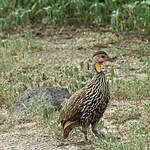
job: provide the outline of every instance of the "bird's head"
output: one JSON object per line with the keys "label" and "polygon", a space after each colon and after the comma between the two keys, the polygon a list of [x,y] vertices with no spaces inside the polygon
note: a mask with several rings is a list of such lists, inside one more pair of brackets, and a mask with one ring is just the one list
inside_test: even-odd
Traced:
{"label": "bird's head", "polygon": [[96,71],[97,72],[101,72],[101,65],[104,63],[102,62],[108,61],[112,62],[117,58],[115,57],[109,57],[106,52],[102,51],[100,51],[96,52],[93,56],[92,63],[94,67],[94,68]]}

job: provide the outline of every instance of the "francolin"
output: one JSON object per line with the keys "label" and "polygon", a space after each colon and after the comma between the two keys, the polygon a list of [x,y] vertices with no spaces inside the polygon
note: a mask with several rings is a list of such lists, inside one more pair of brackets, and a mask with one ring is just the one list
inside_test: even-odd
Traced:
{"label": "francolin", "polygon": [[82,131],[84,134],[85,142],[87,142],[88,141],[87,132],[88,127],[91,125],[92,132],[100,139],[102,139],[105,137],[97,131],[97,126],[100,119],[105,111],[108,104],[110,98],[110,94],[109,90],[108,83],[106,80],[104,72],[101,69],[103,62],[108,61],[112,62],[116,57],[111,58],[103,51],[98,51],[93,55],[92,62],[94,72],[94,76],[90,82],[82,88],[73,94],[67,102],[62,109],[60,113],[59,120],[63,128],[63,138],[67,138],[71,130],[76,127],[80,126],[82,127]]}

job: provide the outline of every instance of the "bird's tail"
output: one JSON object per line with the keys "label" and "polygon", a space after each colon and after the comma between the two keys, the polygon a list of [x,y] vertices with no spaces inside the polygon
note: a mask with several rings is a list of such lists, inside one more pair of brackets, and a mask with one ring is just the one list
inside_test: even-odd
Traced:
{"label": "bird's tail", "polygon": [[73,128],[77,127],[78,125],[79,127],[79,123],[75,121],[73,122],[69,121],[65,123],[63,133],[63,137],[66,138],[70,135],[69,134]]}

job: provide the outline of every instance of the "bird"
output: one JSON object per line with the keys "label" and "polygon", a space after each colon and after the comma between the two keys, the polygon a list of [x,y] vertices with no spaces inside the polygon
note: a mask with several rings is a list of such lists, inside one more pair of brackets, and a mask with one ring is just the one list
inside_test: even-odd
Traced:
{"label": "bird", "polygon": [[97,127],[99,121],[102,117],[106,109],[110,99],[110,93],[109,88],[108,81],[106,81],[105,73],[102,70],[102,64],[107,61],[113,62],[116,58],[117,57],[109,57],[106,52],[102,51],[98,51],[93,54],[92,61],[92,63],[94,75],[92,79],[82,88],[75,92],[67,101],[60,112],[58,121],[61,125],[63,129],[63,135],[64,139],[66,139],[73,128],[81,126],[84,137],[84,141],[87,143],[88,142],[88,138],[87,133],[89,126],[91,125],[92,132],[93,132],[96,137],[101,140],[104,139],[104,135],[98,132]]}

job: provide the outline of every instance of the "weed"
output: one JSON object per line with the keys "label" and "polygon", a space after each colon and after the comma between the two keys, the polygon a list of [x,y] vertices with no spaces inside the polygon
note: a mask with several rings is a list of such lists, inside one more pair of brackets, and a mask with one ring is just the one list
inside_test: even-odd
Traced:
{"label": "weed", "polygon": [[111,85],[111,89],[112,93],[118,97],[120,97],[120,99],[128,99],[136,101],[139,101],[141,99],[145,99],[149,98],[149,87],[150,85],[148,84],[147,84],[149,80],[148,78],[143,80],[144,79],[140,79],[134,78],[135,79],[127,80],[119,80],[115,81],[113,85]]}
{"label": "weed", "polygon": [[150,103],[148,103],[144,105],[145,109],[145,111],[147,111],[150,115]]}
{"label": "weed", "polygon": [[67,0],[63,1],[59,0],[55,1],[56,0],[39,1],[35,0],[31,1],[20,2],[15,0],[1,0],[0,8],[0,30],[7,30],[21,26],[23,27],[31,24],[41,22],[41,25],[44,26],[52,24],[72,23],[76,22],[84,24],[103,25],[109,25],[113,29],[124,31],[129,29],[134,30],[138,33],[143,32],[149,32],[150,18],[150,13],[149,15],[150,8],[148,0],[142,1],[118,1],[120,2],[109,0],[105,0],[105,4],[97,0],[92,1],[86,0],[79,0],[73,1]]}
{"label": "weed", "polygon": [[[62,44],[58,44],[59,50],[55,49],[52,41],[49,46],[45,41],[44,45],[41,40],[34,38],[30,32],[26,33],[25,37],[11,36],[8,39],[0,41],[0,57],[1,55],[0,64],[0,105],[7,105],[8,107],[18,99],[28,88],[46,85],[64,86],[68,88],[71,93],[73,93],[84,86],[93,76],[90,57],[93,53],[90,46],[93,45],[93,41],[91,42],[88,36],[84,34],[85,40],[81,44],[85,49],[80,51],[76,50],[76,44],[65,43],[69,45],[67,48],[62,48]],[[138,104],[142,104],[142,100],[149,100],[150,94],[150,74],[149,69],[150,63],[148,56],[149,45],[142,42],[140,43],[135,41],[130,50],[122,48],[121,50],[116,48],[116,43],[110,48],[105,48],[104,50],[110,53],[118,54],[121,59],[117,62],[114,62],[114,66],[110,66],[110,64],[106,64],[104,67],[107,75],[107,79],[111,80],[110,85],[111,100],[118,100],[118,104],[122,100],[128,102],[122,110],[119,104],[118,109],[116,112],[108,115],[111,116],[111,120],[116,128],[116,133],[110,132],[112,126],[105,127],[105,120],[100,122],[98,128],[106,130],[106,140],[101,142],[94,138],[94,146],[98,149],[112,149],[117,150],[136,149],[149,148],[149,113],[149,102],[144,105],[140,110]],[[1,114],[0,117],[0,130],[7,129],[17,124],[35,120],[40,127],[49,131],[49,133],[55,135],[60,139],[62,130],[57,121],[58,119],[59,112],[50,107],[43,107],[38,112],[34,104],[28,107],[33,113],[31,116],[14,118],[14,117]],[[137,64],[141,71],[147,75],[141,78],[136,77],[130,78],[130,73],[135,69],[133,66],[133,61]],[[103,43],[106,39],[102,40],[100,36],[93,32],[89,35],[96,37],[96,42],[100,41]],[[116,70],[118,68],[119,73],[125,74],[125,79],[119,76]],[[42,103],[42,97],[37,97],[39,105]],[[132,106],[130,102],[136,102],[136,105]],[[120,40],[120,46],[124,41],[125,40]],[[140,54],[138,49],[144,50]],[[79,36],[82,38],[82,34]],[[108,106],[108,112],[110,111]],[[130,62],[130,57],[132,61]]]}

